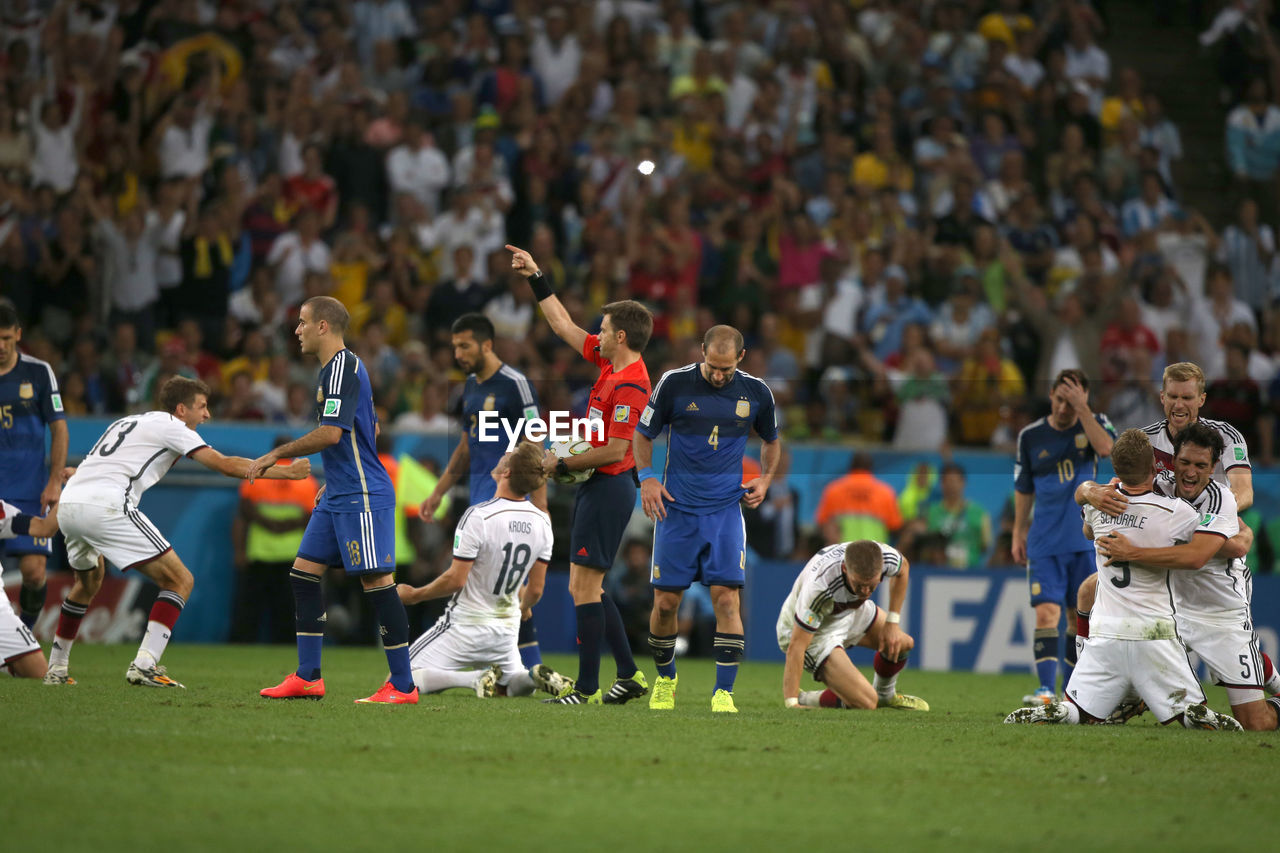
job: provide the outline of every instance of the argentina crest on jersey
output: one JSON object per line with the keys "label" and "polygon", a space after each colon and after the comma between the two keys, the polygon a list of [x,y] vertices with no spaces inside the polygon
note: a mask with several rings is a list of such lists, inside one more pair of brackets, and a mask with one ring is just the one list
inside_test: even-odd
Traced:
{"label": "argentina crest on jersey", "polygon": [[34,388],[32,382],[24,382],[19,385],[19,397],[25,400],[34,398]]}
{"label": "argentina crest on jersey", "polygon": [[735,415],[740,418],[747,418],[750,414],[750,402],[744,398],[737,401],[735,409]]}

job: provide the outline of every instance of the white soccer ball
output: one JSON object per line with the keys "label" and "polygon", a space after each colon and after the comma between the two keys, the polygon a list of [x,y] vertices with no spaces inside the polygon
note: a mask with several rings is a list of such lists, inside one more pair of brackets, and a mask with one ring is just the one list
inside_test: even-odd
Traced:
{"label": "white soccer ball", "polygon": [[647,176],[651,175],[655,169],[655,165],[653,161],[649,160],[643,160],[637,165],[637,169],[642,175]]}
{"label": "white soccer ball", "polygon": [[[584,453],[592,449],[592,444],[584,439],[557,441],[552,444],[550,450],[559,458],[564,459]],[[574,470],[563,476],[553,475],[553,479],[560,483],[567,484],[580,484],[590,478],[595,472],[594,468]]]}

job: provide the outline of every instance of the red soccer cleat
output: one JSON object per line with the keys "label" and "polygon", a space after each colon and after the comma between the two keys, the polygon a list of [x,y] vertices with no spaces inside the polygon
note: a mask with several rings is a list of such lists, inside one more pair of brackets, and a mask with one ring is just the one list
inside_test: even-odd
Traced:
{"label": "red soccer cleat", "polygon": [[372,695],[366,698],[354,700],[355,703],[380,704],[417,704],[419,699],[419,692],[416,686],[410,693],[399,692],[389,680],[377,691]]}
{"label": "red soccer cleat", "polygon": [[295,673],[291,673],[282,683],[274,687],[265,688],[260,691],[261,697],[277,699],[307,699],[318,700],[324,697],[325,691],[324,683],[322,678],[310,681],[301,678]]}

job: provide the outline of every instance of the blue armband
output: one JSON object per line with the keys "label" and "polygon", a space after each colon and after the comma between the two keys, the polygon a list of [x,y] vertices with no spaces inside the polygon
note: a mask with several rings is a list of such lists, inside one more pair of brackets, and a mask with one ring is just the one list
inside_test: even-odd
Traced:
{"label": "blue armband", "polygon": [[647,466],[638,471],[637,477],[641,483],[649,479],[657,479],[657,476],[651,467]]}

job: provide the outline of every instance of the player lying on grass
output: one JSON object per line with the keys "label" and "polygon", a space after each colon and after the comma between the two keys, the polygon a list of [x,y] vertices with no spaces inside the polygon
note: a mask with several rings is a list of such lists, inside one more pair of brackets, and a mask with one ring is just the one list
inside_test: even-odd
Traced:
{"label": "player lying on grass", "polygon": [[[896,682],[915,640],[900,628],[900,613],[908,588],[909,563],[896,549],[869,539],[827,546],[808,561],[797,578],[781,610],[777,625],[778,644],[786,654],[783,683],[784,704],[790,708],[842,707],[866,709],[883,708],[928,711],[930,706],[923,699],[896,693]],[[873,684],[854,666],[845,649],[856,645],[875,649]],[[888,614],[869,600],[884,577],[890,577],[890,610]],[[800,691],[801,671],[808,671],[828,688],[824,691]]]}
{"label": "player lying on grass", "polygon": [[540,663],[526,670],[517,647],[521,616],[536,604],[542,594],[553,541],[550,519],[529,500],[529,495],[544,487],[543,448],[527,441],[500,459],[490,474],[496,483],[495,497],[469,507],[456,527],[451,567],[423,588],[397,584],[397,592],[405,605],[449,596],[453,596],[443,616],[410,647],[412,678],[420,693],[433,693],[452,688],[471,688],[481,697],[530,695],[538,687],[554,696],[572,688],[572,681]]}
{"label": "player lying on grass", "polygon": [[1198,570],[1229,535],[1211,514],[1202,515],[1184,500],[1154,493],[1155,459],[1147,433],[1131,428],[1116,441],[1111,458],[1128,503],[1125,512],[1112,517],[1091,506],[1085,509],[1083,533],[1097,544],[1098,595],[1090,623],[1090,636],[1083,646],[1064,701],[1015,711],[1006,717],[1005,723],[1056,724],[1101,723],[1134,691],[1163,724],[1180,722],[1185,728],[1235,730],[1242,728],[1234,718],[1212,711],[1204,705],[1204,695],[1176,633],[1168,570],[1143,561],[1114,561],[1106,556],[1104,543],[1123,533],[1137,547],[1165,548],[1176,543],[1191,543],[1201,556],[1183,567]]}
{"label": "player lying on grass", "polygon": [[[159,398],[162,410],[124,417],[111,424],[89,452],[63,491],[57,512],[58,524],[66,538],[68,561],[77,574],[72,589],[64,601],[51,655],[45,684],[74,684],[68,675],[69,654],[79,626],[103,579],[102,557],[123,570],[135,569],[161,587],[139,648],[125,676],[131,684],[154,687],[183,687],[158,663],[194,584],[193,576],[149,519],[137,507],[143,493],[162,478],[184,455],[228,477],[243,478],[249,474],[250,459],[224,456],[205,443],[195,429],[210,418],[207,386],[198,381],[174,376],[162,386]],[[310,463],[300,460],[262,476],[297,480],[310,475]]]}
{"label": "player lying on grass", "polygon": [[[0,603],[0,667],[7,667],[12,676],[26,678],[43,678],[47,671],[47,662],[40,646],[31,631],[18,617],[6,600]],[[0,540],[9,540],[22,536],[38,538],[52,537],[58,532],[56,515],[41,517],[27,515],[11,504],[0,500]]]}
{"label": "player lying on grass", "polygon": [[[1266,696],[1267,667],[1252,626],[1250,572],[1242,561],[1253,541],[1253,532],[1238,519],[1234,494],[1213,476],[1225,448],[1221,434],[1203,423],[1192,423],[1173,437],[1174,473],[1161,472],[1152,486],[1158,494],[1185,500],[1201,514],[1202,520],[1230,538],[1197,537],[1191,542],[1163,548],[1139,548],[1120,532],[1097,541],[1097,548],[1113,564],[1136,562],[1176,570],[1202,565],[1197,571],[1172,571],[1168,586],[1173,597],[1175,626],[1182,642],[1205,662],[1216,684],[1226,688],[1232,712],[1246,730],[1276,730],[1280,698]],[[1120,489],[1110,489],[1114,500],[1124,501],[1112,515],[1124,515],[1128,503]],[[1084,484],[1077,491],[1077,501],[1083,503],[1091,492]],[[1092,592],[1085,603],[1092,603]]]}

